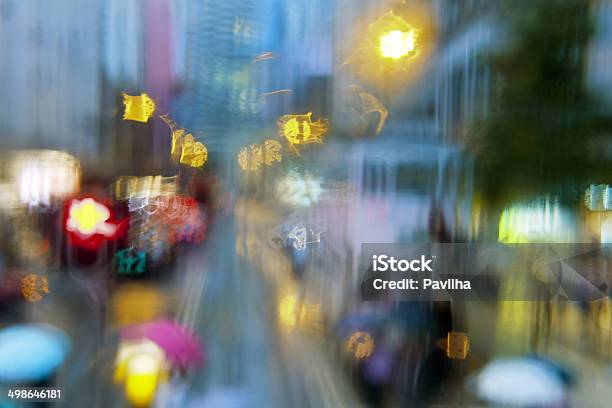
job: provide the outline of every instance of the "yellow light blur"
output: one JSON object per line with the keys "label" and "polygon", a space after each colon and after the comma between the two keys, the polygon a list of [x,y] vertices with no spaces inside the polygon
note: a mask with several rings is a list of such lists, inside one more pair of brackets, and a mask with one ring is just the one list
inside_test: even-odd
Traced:
{"label": "yellow light blur", "polygon": [[302,305],[298,305],[298,300],[296,295],[291,294],[283,297],[279,303],[278,310],[278,315],[280,322],[284,325],[289,327],[293,327],[304,317],[306,313],[306,309]]}
{"label": "yellow light blur", "polygon": [[168,312],[168,297],[164,292],[152,286],[139,283],[128,283],[121,286],[114,294],[111,301],[112,314],[114,327],[123,327],[132,324],[137,324],[151,321],[162,316]]}
{"label": "yellow light blur", "polygon": [[[158,367],[157,369],[164,367],[163,363],[165,358],[163,350],[154,342],[147,340],[136,342],[123,342],[119,344],[117,355],[115,362],[115,372],[113,378],[115,382],[123,382],[127,377],[127,375],[133,372],[142,372],[147,367]],[[132,363],[132,359],[141,355],[150,356],[144,360],[136,360]]]}
{"label": "yellow light blur", "polygon": [[382,56],[386,58],[397,59],[404,57],[415,50],[415,36],[413,30],[406,32],[398,30],[393,30],[381,36],[380,41],[380,52]]}
{"label": "yellow light blur", "polygon": [[285,115],[280,118],[278,122],[279,132],[281,136],[284,136],[291,145],[301,145],[313,143],[323,143],[323,137],[328,131],[327,121],[325,119],[321,119],[315,122],[311,120],[312,113],[308,112],[307,114],[299,115]]}
{"label": "yellow light blur", "polygon": [[[431,32],[433,28],[429,23],[429,11],[420,7],[415,7],[410,13],[406,12],[396,15],[392,10],[384,13],[368,26],[367,33],[359,36],[360,41],[350,48],[351,52],[343,64],[349,67],[356,73],[368,80],[381,81],[381,85],[385,84],[389,85],[389,80],[413,77],[420,72],[424,65],[414,64],[415,59],[422,54],[427,55],[431,52]],[[418,25],[413,27],[401,15],[409,15],[411,22]],[[402,74],[400,78],[395,74]]]}
{"label": "yellow light blur", "polygon": [[280,154],[281,144],[275,140],[269,139],[264,141],[264,145],[256,144],[251,145],[248,147],[243,147],[239,152],[237,158],[240,168],[244,171],[256,171],[263,164],[270,166],[275,162],[279,162],[282,161],[282,155]]}
{"label": "yellow light blur", "polygon": [[179,129],[172,132],[171,157],[172,156],[176,156],[181,154],[182,148],[183,138],[185,135],[185,130],[183,129]]}
{"label": "yellow light blur", "polygon": [[167,114],[159,117],[169,126],[172,133],[171,152],[171,157],[181,163],[196,168],[202,167],[207,162],[208,156],[208,152],[207,148],[203,143],[196,141],[193,135],[189,133],[186,133],[185,129],[178,128],[177,124]]}
{"label": "yellow light blur", "polygon": [[498,241],[509,244],[542,242],[549,243],[566,243],[575,242],[574,222],[570,213],[566,210],[562,209],[558,200],[553,197],[545,197],[530,202],[514,205],[505,209],[500,217]]}
{"label": "yellow light blur", "polygon": [[252,148],[255,145],[252,145],[248,147],[243,147],[239,152],[237,157],[240,168],[244,171],[256,171],[259,167],[261,163],[260,157],[257,156],[257,150]]}
{"label": "yellow light blur", "polygon": [[201,167],[206,163],[208,156],[208,151],[205,145],[200,142],[196,142],[193,147],[193,157],[189,165],[196,168]]}
{"label": "yellow light blur", "polygon": [[80,201],[76,199],[72,201],[69,212],[69,218],[67,224],[67,228],[71,231],[75,231],[85,235],[90,235],[97,233],[107,235],[111,235],[115,230],[114,226],[105,222],[110,218],[110,211],[103,205],[90,198],[87,198]]}
{"label": "yellow light blur", "polygon": [[142,95],[133,96],[123,93],[124,113],[123,119],[147,123],[150,117],[152,117],[156,109],[156,103],[145,93],[140,94]]}
{"label": "yellow light blur", "polygon": [[319,304],[314,302],[301,299],[293,293],[289,293],[281,296],[278,305],[278,320],[282,329],[292,329],[296,328],[305,329],[316,332],[321,332],[324,324],[324,318]]}
{"label": "yellow light blur", "polygon": [[[296,118],[291,118],[284,124],[283,131],[283,132],[286,138],[290,140],[297,139],[297,138],[299,134],[299,123],[298,123]],[[304,131],[309,133],[309,127],[308,127]]]}
{"label": "yellow light blur", "polygon": [[273,163],[282,161],[282,156],[280,153],[281,145],[278,141],[269,139],[264,141],[264,160],[265,164],[269,166]]}
{"label": "yellow light blur", "polygon": [[159,175],[157,176],[146,176],[142,177],[128,176],[120,176],[114,183],[113,187],[115,199],[120,200],[125,200],[131,198],[148,198],[169,195],[173,195],[178,191],[177,186],[177,176],[165,177]]}
{"label": "yellow light blur", "polygon": [[42,300],[43,296],[42,293],[46,294],[49,293],[48,284],[48,280],[46,276],[31,274],[21,279],[20,285],[22,294],[25,299],[29,302],[36,302]]}
{"label": "yellow light blur", "polygon": [[351,335],[346,344],[346,348],[349,353],[354,357],[358,359],[364,359],[368,357],[373,353],[375,346],[374,340],[370,334],[366,332],[361,331],[357,331]]}
{"label": "yellow light blur", "polygon": [[132,406],[139,407],[145,407],[150,406],[154,399],[159,383],[167,381],[169,376],[169,366],[165,359],[164,353],[158,345],[151,341],[145,340],[138,342],[124,342],[120,343],[115,364],[115,369],[113,380],[116,383],[124,382],[124,386],[126,398]]}
{"label": "yellow light blur", "polygon": [[[206,163],[208,156],[208,151],[204,144],[200,142],[195,141],[193,135],[187,134],[182,138],[181,147],[181,153],[180,157],[179,162],[196,168],[201,167]],[[174,146],[174,140],[173,142],[173,148]]]}
{"label": "yellow light blur", "polygon": [[70,209],[70,215],[77,229],[84,234],[90,234],[94,232],[98,223],[106,221],[109,218],[110,214],[108,210],[98,205],[90,199],[85,199],[82,203],[76,204]]}
{"label": "yellow light blur", "polygon": [[452,359],[466,359],[469,352],[469,341],[468,337],[466,333],[456,332],[449,332],[447,336],[446,343],[446,352],[448,357]]}
{"label": "yellow light blur", "polygon": [[143,373],[141,374],[132,374],[127,377],[125,384],[125,391],[127,400],[135,407],[147,407],[152,404],[156,393],[158,382],[158,373]]}
{"label": "yellow light blur", "polygon": [[140,407],[147,407],[153,402],[157,389],[162,363],[162,358],[156,353],[142,352],[131,357],[127,363],[127,370],[125,386],[126,397],[133,406]]}

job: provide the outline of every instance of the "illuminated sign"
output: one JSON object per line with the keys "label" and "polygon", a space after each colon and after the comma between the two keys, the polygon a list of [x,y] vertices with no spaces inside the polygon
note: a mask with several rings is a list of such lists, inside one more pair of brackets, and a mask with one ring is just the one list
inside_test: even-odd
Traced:
{"label": "illuminated sign", "polygon": [[21,279],[20,285],[22,294],[25,299],[29,302],[35,302],[39,301],[43,299],[43,293],[48,295],[49,291],[48,284],[48,280],[46,276],[31,274]]}
{"label": "illuminated sign", "polygon": [[115,256],[115,261],[118,268],[120,274],[139,274],[143,273],[145,269],[145,265],[146,257],[145,253],[141,251],[136,251],[132,248],[127,248],[117,252]]}
{"label": "illuminated sign", "polygon": [[252,145],[248,147],[243,147],[240,151],[238,155],[238,161],[239,165],[243,171],[256,171],[260,166],[262,162],[262,150],[260,145]]}
{"label": "illuminated sign", "polygon": [[259,144],[253,144],[248,147],[243,147],[238,154],[238,161],[239,165],[243,171],[256,171],[263,164],[270,166],[275,162],[282,162],[282,155],[280,154],[281,144],[275,140],[269,139],[264,141],[263,145]]}
{"label": "illuminated sign", "polygon": [[145,93],[140,94],[142,95],[133,96],[123,93],[124,113],[123,119],[147,123],[153,115],[156,109],[155,102]]}
{"label": "illuminated sign", "polygon": [[467,358],[469,351],[469,342],[467,334],[459,332],[449,332],[445,341],[446,345],[445,350],[448,358],[455,359],[463,359]]}
{"label": "illuminated sign", "polygon": [[90,198],[80,200],[72,200],[70,207],[68,220],[66,226],[69,231],[77,232],[83,235],[101,234],[109,237],[115,234],[116,229],[115,225],[107,222],[110,217],[110,210],[104,205]]}
{"label": "illuminated sign", "polygon": [[169,234],[169,240],[172,242],[177,242],[198,243],[203,241],[205,237],[206,223],[205,214],[199,208],[195,200],[189,198],[184,200],[181,208],[185,210],[180,219],[176,219],[171,212],[167,211],[163,213],[166,217],[166,225],[170,227]]}
{"label": "illuminated sign", "polygon": [[89,249],[97,249],[104,239],[116,239],[123,232],[125,225],[124,221],[117,223],[113,222],[110,209],[104,204],[97,201],[92,198],[85,198],[83,199],[74,199],[70,200],[66,213],[65,222],[65,229],[70,235],[76,245]]}
{"label": "illuminated sign", "polygon": [[131,198],[145,198],[154,197],[162,195],[171,195],[177,192],[177,176],[165,177],[159,176],[146,176],[142,177],[128,176],[120,176],[113,184],[114,196],[116,200],[125,200]]}
{"label": "illuminated sign", "polygon": [[364,359],[369,357],[373,353],[375,345],[374,339],[368,332],[359,331],[352,334],[348,340],[346,344],[346,348],[349,353],[354,357],[358,359]]}
{"label": "illuminated sign", "polygon": [[172,133],[171,156],[173,158],[180,163],[196,168],[203,167],[208,158],[208,150],[204,144],[195,140],[194,136],[183,129],[178,128],[175,122],[166,115],[159,116],[170,128]]}
{"label": "illuminated sign", "polygon": [[8,156],[8,167],[11,180],[16,190],[15,194],[18,198],[20,203],[32,206],[51,205],[56,199],[63,199],[79,191],[81,174],[80,163],[76,158],[65,152],[50,150],[23,150],[10,152]]}
{"label": "illuminated sign", "polygon": [[177,155],[180,148],[180,156],[178,160],[181,164],[188,165],[192,167],[201,167],[206,163],[208,156],[208,149],[200,142],[195,141],[193,135],[189,134],[183,135],[184,131],[178,135],[173,135],[172,149],[171,154],[173,155]]}
{"label": "illuminated sign", "polygon": [[299,173],[292,170],[287,177],[280,179],[276,185],[276,195],[278,199],[285,203],[301,207],[305,207],[317,202],[320,198],[323,192],[321,185],[321,180],[313,177],[307,174],[302,177]]}
{"label": "illuminated sign", "polygon": [[171,194],[154,197],[131,197],[128,201],[128,210],[133,213],[149,215],[158,214],[169,222],[174,222],[179,219],[183,218],[195,210],[197,211],[197,203],[194,198]]}
{"label": "illuminated sign", "polygon": [[264,141],[264,163],[269,166],[273,163],[282,161],[282,157],[280,153],[281,145],[278,141],[269,139]]}
{"label": "illuminated sign", "polygon": [[522,243],[568,243],[575,242],[576,236],[575,221],[572,212],[561,207],[558,199],[551,197],[546,197],[531,202],[518,204],[505,209],[500,216],[498,241],[509,244]]}
{"label": "illuminated sign", "polygon": [[327,132],[328,128],[326,119],[321,119],[315,122],[311,120],[312,113],[310,112],[303,115],[285,115],[280,118],[278,122],[278,126],[280,135],[285,137],[291,146],[298,145],[302,145],[314,143],[323,143],[323,137]]}
{"label": "illuminated sign", "polygon": [[162,217],[166,219],[169,222],[176,222],[176,220],[185,218],[189,215],[194,216],[194,213],[198,213],[198,206],[196,200],[190,197],[187,197],[176,195],[164,196],[158,197],[158,204],[162,210]]}
{"label": "illuminated sign", "polygon": [[287,235],[287,239],[291,240],[291,244],[294,249],[302,251],[306,249],[307,244],[314,243],[319,243],[321,240],[321,234],[324,230],[321,230],[315,233],[312,229],[309,229],[311,237],[308,241],[308,233],[306,227],[302,225],[293,227],[291,231]]}

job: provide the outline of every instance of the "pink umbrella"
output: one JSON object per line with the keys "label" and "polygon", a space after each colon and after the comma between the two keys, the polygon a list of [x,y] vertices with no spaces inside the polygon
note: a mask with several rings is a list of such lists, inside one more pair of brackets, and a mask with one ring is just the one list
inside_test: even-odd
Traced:
{"label": "pink umbrella", "polygon": [[169,362],[182,371],[186,371],[190,367],[198,367],[203,363],[204,359],[203,347],[196,335],[188,329],[170,320],[163,319],[141,324],[129,326],[121,330],[121,336],[124,340],[135,341],[147,339],[157,344],[164,352]]}

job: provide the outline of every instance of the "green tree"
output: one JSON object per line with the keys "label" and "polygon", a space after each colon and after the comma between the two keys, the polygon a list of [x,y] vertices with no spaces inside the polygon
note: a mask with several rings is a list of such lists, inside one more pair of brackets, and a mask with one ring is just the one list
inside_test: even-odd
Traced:
{"label": "green tree", "polygon": [[504,17],[508,19],[507,41],[501,41],[490,61],[493,80],[490,113],[486,121],[479,124],[470,145],[476,159],[476,179],[481,192],[486,200],[499,205],[511,200],[549,193],[565,196],[570,192],[580,191],[589,182],[607,182],[610,175],[610,160],[602,147],[610,141],[608,132],[612,129],[612,121],[602,113],[597,102],[587,90],[585,84],[585,66],[589,40],[593,32],[590,2],[586,0],[531,0],[504,2]]}

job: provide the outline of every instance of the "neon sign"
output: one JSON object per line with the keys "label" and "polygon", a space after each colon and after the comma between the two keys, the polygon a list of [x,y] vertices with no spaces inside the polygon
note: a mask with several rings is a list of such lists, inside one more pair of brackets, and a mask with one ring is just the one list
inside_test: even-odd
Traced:
{"label": "neon sign", "polygon": [[140,274],[144,272],[145,268],[145,253],[141,251],[135,251],[132,247],[118,251],[115,256],[115,260],[120,274]]}
{"label": "neon sign", "polygon": [[156,104],[145,92],[140,95],[133,96],[123,93],[124,114],[123,119],[147,123],[150,117],[152,117],[156,109]]}
{"label": "neon sign", "polygon": [[248,147],[243,147],[238,154],[238,161],[239,165],[243,171],[256,171],[263,164],[270,166],[275,162],[282,162],[282,155],[280,154],[281,144],[275,140],[269,139],[264,141],[263,145],[259,144],[253,144]]}
{"label": "neon sign", "polygon": [[43,293],[48,295],[49,291],[48,284],[48,280],[46,276],[31,274],[21,279],[20,284],[21,292],[24,298],[29,302],[35,302],[39,301],[43,299]]}
{"label": "neon sign", "polygon": [[374,350],[375,344],[374,340],[370,334],[366,332],[359,331],[352,334],[348,340],[346,344],[347,351],[353,356],[358,359],[363,359],[367,358],[371,355]]}
{"label": "neon sign", "polygon": [[117,222],[112,221],[112,215],[110,209],[104,204],[90,197],[81,199],[73,199],[69,201],[65,215],[65,229],[69,234],[74,244],[89,249],[97,249],[104,240],[111,240],[115,239],[122,233],[125,228],[125,221]]}
{"label": "neon sign", "polygon": [[172,134],[171,157],[180,163],[196,168],[202,167],[207,162],[208,156],[208,151],[206,147],[203,143],[196,141],[193,135],[178,127],[174,121],[167,114],[159,117],[170,127]]}
{"label": "neon sign", "polygon": [[132,198],[144,198],[162,195],[168,195],[175,194],[177,190],[177,176],[165,177],[159,175],[157,176],[146,176],[142,177],[128,176],[120,176],[113,184],[114,196],[116,200],[124,200]]}
{"label": "neon sign", "polygon": [[321,243],[321,234],[324,230],[317,231],[316,233],[311,229],[309,229],[311,237],[308,241],[308,234],[307,230],[305,226],[302,225],[293,227],[291,231],[287,235],[287,239],[291,240],[291,244],[294,249],[302,251],[306,249],[307,244],[316,243]]}
{"label": "neon sign", "polygon": [[323,143],[323,137],[328,131],[327,122],[324,118],[314,122],[311,120],[312,112],[301,115],[297,115],[293,114],[289,115],[285,115],[280,118],[278,122],[278,126],[280,135],[285,137],[291,146],[315,143],[319,144]]}

